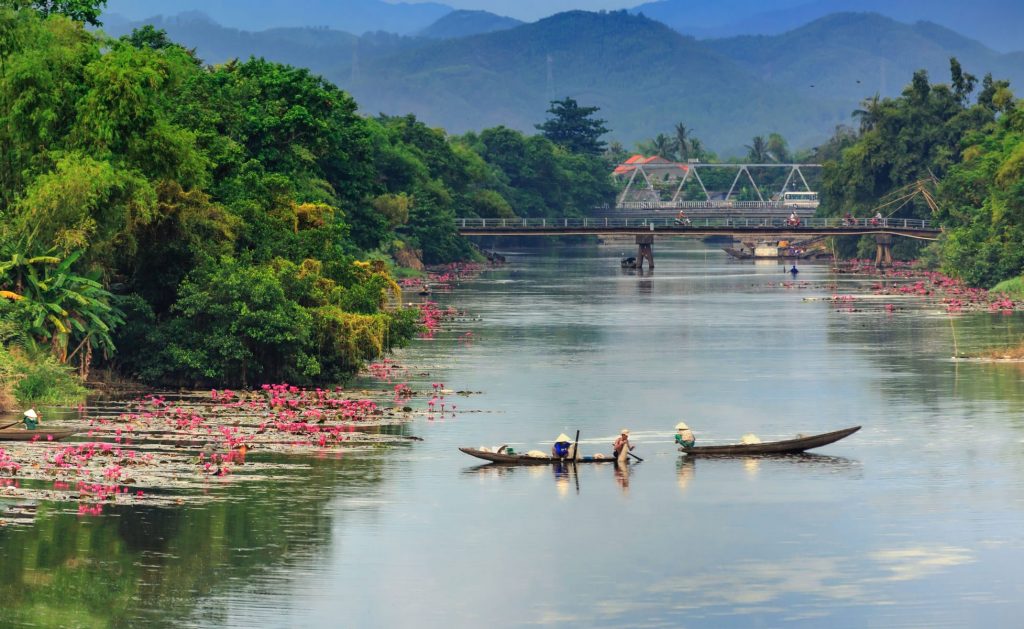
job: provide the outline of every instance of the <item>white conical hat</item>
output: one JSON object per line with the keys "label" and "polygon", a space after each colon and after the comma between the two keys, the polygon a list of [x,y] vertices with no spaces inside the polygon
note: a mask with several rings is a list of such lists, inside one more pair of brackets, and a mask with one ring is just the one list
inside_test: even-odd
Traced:
{"label": "white conical hat", "polygon": [[571,442],[571,440],[568,436],[563,433],[561,433],[556,439],[556,443],[563,442],[567,442],[565,443]]}
{"label": "white conical hat", "polygon": [[39,418],[38,417],[37,413],[33,410],[35,409],[30,409],[24,412],[24,416],[30,418],[35,419]]}
{"label": "white conical hat", "polygon": [[689,429],[688,425],[684,422],[679,422],[676,426],[676,430],[687,430]]}

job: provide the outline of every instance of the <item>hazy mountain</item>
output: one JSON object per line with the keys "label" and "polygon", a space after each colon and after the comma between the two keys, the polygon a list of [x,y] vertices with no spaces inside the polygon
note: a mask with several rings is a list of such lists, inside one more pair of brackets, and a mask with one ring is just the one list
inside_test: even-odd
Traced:
{"label": "hazy mountain", "polygon": [[354,74],[358,75],[362,61],[429,44],[432,40],[399,36],[383,32],[369,33],[361,37],[345,32],[323,28],[278,28],[252,32],[222,26],[203,13],[190,12],[171,17],[158,17],[136,22],[122,20],[106,21],[102,30],[117,38],[144,24],[151,24],[166,31],[172,40],[195,50],[206,63],[217,64],[235,58],[246,59],[251,56],[262,57],[275,61],[308,68],[335,81],[350,80]]}
{"label": "hazy mountain", "polygon": [[835,102],[803,101],[794,107],[790,94],[758,78],[755,74],[708,47],[657,22],[622,12],[606,13],[568,12],[509,30],[438,43],[364,63],[357,81],[338,80],[355,95],[365,111],[392,113],[414,112],[429,123],[459,132],[503,124],[528,131],[545,118],[549,100],[569,95],[585,104],[598,106],[616,138],[628,143],[670,130],[674,123],[682,121],[714,148],[737,150],[755,134],[781,131],[799,145],[823,139],[839,116],[846,116],[852,107]]}
{"label": "hazy mountain", "polygon": [[959,0],[782,0],[772,1],[770,10],[765,10],[766,3],[761,0],[720,0],[716,2],[697,3],[690,0],[662,0],[641,5],[632,10],[661,21],[682,32],[702,37],[718,37],[751,34],[776,34],[791,30],[819,18],[838,12],[875,12],[903,22],[929,21],[952,29],[964,35],[982,42],[993,49],[1005,52],[1024,49],[1024,38],[1020,35],[1024,27],[1024,3],[1019,0],[972,0],[969,4]]}
{"label": "hazy mountain", "polygon": [[497,15],[486,11],[476,11],[458,10],[447,14],[426,28],[416,33],[418,36],[436,39],[448,39],[488,33],[511,28],[522,24],[521,20]]}
{"label": "hazy mountain", "polygon": [[755,69],[762,78],[789,89],[790,93],[799,98],[817,98],[823,95],[854,103],[877,92],[883,96],[899,94],[916,69],[927,69],[933,81],[949,82],[949,57],[956,56],[966,70],[980,77],[986,72],[992,72],[998,78],[1008,78],[1017,86],[1024,86],[1024,65],[1016,63],[1013,56],[999,54],[975,41],[932,23],[903,24],[877,14],[843,13],[828,16],[784,34],[775,36],[746,36],[705,42],[709,46],[746,67]]}
{"label": "hazy mountain", "polygon": [[285,27],[326,27],[356,34],[372,31],[383,31],[401,34],[410,34],[428,27],[453,9],[446,5],[435,3],[390,3],[379,0],[265,0],[251,1],[229,0],[175,0],[172,4],[166,0],[109,0],[103,20],[109,21],[108,14],[118,15],[129,21],[139,21],[154,16],[201,11],[220,24],[239,29],[254,31]]}
{"label": "hazy mountain", "polygon": [[[989,71],[1024,91],[1024,53],[1001,55],[972,40],[932,23],[902,24],[879,15],[838,13],[784,34],[697,41],[652,20],[619,12],[603,14],[572,12],[501,31],[448,40],[375,33],[359,37],[330,29],[282,28],[250,33],[221,26],[196,13],[156,20],[156,25],[212,63],[253,55],[311,68],[354,94],[365,113],[413,114],[455,133],[503,124],[529,132],[545,118],[548,101],[566,96],[600,107],[614,138],[630,145],[684,122],[709,148],[724,153],[739,154],[754,135],[781,132],[794,147],[808,147],[823,139],[868,96],[899,94],[917,68],[928,69],[934,81],[948,81],[948,57],[957,55],[966,70],[980,77]],[[121,35],[134,25],[107,25],[108,32]]]}

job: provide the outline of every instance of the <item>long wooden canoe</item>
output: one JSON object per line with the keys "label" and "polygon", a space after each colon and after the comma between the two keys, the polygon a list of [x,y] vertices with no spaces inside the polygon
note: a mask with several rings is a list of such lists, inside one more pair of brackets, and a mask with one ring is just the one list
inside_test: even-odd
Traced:
{"label": "long wooden canoe", "polygon": [[860,430],[861,425],[832,432],[786,440],[753,444],[739,444],[715,446],[696,446],[688,448],[680,448],[685,454],[706,456],[711,455],[727,456],[734,455],[789,454],[799,453],[833,443],[846,437]]}
{"label": "long wooden canoe", "polygon": [[39,441],[58,441],[73,435],[79,431],[73,430],[57,430],[37,429],[33,430],[17,429],[5,429],[0,431],[0,441],[30,441],[35,438]]}
{"label": "long wooden canoe", "polygon": [[[462,447],[458,450],[475,457],[500,464],[533,465],[556,464],[563,463],[570,464],[573,460],[554,457],[533,457],[522,454],[515,454],[511,455],[500,453],[488,452],[473,448]],[[596,458],[592,456],[583,456],[578,459],[576,463],[615,463],[616,459],[611,456]]]}

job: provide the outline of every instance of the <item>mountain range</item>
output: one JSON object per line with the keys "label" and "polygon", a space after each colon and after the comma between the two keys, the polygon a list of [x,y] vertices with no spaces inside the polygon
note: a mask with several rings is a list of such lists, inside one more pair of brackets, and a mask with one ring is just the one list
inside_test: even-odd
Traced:
{"label": "mountain range", "polygon": [[[529,132],[543,119],[550,100],[570,95],[582,104],[598,106],[612,131],[610,137],[629,146],[683,122],[711,148],[725,154],[740,154],[753,136],[781,132],[794,147],[808,147],[826,138],[836,124],[850,122],[850,113],[867,96],[898,94],[916,69],[927,68],[935,81],[948,81],[949,56],[958,56],[966,71],[982,76],[986,71],[1017,84],[1024,82],[1023,54],[1002,55],[975,41],[932,23],[904,24],[877,14],[833,14],[779,35],[747,36],[698,41],[649,18],[621,11],[604,13],[570,12],[492,32],[440,39],[373,33],[361,37],[325,28],[277,28],[253,33],[225,27],[198,13],[151,20],[211,63],[253,55],[311,68],[352,93],[365,113],[415,114],[427,122],[457,133],[505,124]],[[125,32],[133,25],[107,23],[110,34]],[[477,16],[466,23],[495,23]],[[418,29],[427,36],[433,27]]]}
{"label": "mountain range", "polygon": [[[201,11],[217,23],[243,30],[262,30],[286,27],[325,27],[356,34],[381,30],[398,34],[412,34],[425,28],[453,11],[453,7],[433,2],[391,3],[380,0],[260,0],[256,1],[222,0],[174,0],[173,14]],[[110,20],[133,22],[147,20],[155,16],[170,16],[168,0],[108,0],[104,14],[104,22],[109,24]]]}
{"label": "mountain range", "polygon": [[662,0],[639,5],[630,11],[658,20],[683,33],[705,38],[717,38],[741,35],[780,34],[831,14],[845,12],[872,12],[903,22],[929,21],[954,30],[970,38],[982,41],[995,50],[1006,52],[1024,50],[1024,39],[1021,35],[1024,24],[1024,3],[1019,0],[976,0],[966,3],[961,0],[776,0],[769,3],[758,0],[718,0],[712,2],[694,2],[690,0]]}

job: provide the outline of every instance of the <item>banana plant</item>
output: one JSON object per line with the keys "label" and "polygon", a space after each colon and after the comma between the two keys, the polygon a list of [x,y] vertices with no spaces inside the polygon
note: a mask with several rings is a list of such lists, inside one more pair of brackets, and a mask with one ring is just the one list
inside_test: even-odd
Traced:
{"label": "banana plant", "polygon": [[75,252],[62,259],[52,255],[28,257],[18,253],[11,254],[0,263],[0,297],[5,298],[21,321],[27,335],[43,344],[49,345],[54,356],[62,363],[75,365],[82,376],[86,379],[94,348],[110,355],[115,349],[111,334],[115,327],[123,322],[123,313],[112,304],[114,297],[97,280],[97,275],[79,275],[71,269],[83,252]]}

